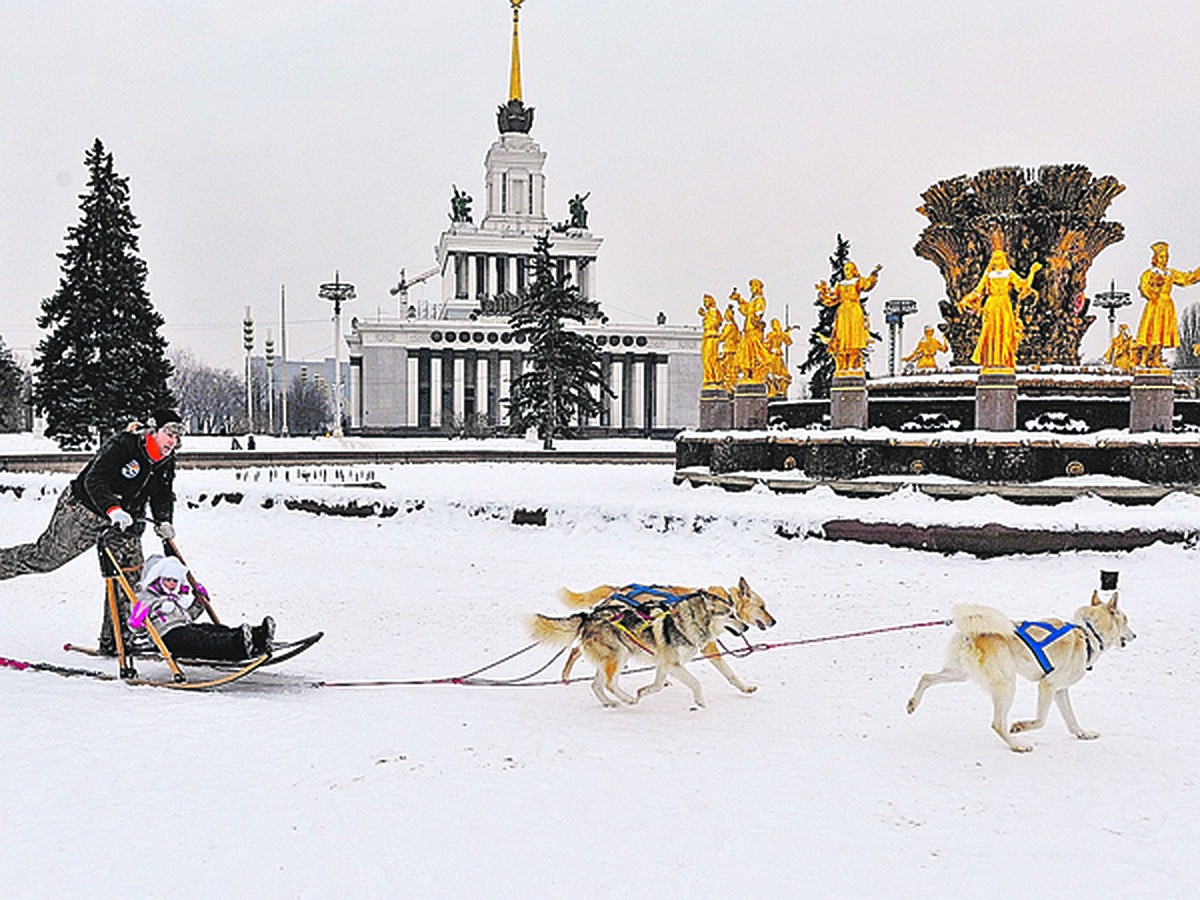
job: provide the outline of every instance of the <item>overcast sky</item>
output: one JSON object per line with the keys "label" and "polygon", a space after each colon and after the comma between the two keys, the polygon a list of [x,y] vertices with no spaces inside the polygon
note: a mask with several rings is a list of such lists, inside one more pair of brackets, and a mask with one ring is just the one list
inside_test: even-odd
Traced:
{"label": "overcast sky", "polygon": [[[614,321],[649,322],[662,309],[672,322],[695,322],[700,299],[762,278],[770,315],[812,326],[814,282],[826,276],[836,234],[847,236],[859,267],[885,266],[870,305],[892,296],[915,296],[921,307],[906,329],[907,344],[934,321],[944,286],[935,267],[911,252],[925,221],[916,211],[922,191],[939,179],[996,166],[1080,162],[1127,185],[1108,213],[1126,227],[1126,239],[1098,256],[1089,287],[1134,290],[1154,240],[1168,240],[1176,267],[1200,267],[1200,6],[1192,2],[807,2],[796,0],[526,0],[521,16],[524,95],[537,112],[532,137],[547,151],[547,206],[552,220],[566,219],[568,198],[590,190],[589,225],[603,239],[597,273],[600,299]],[[188,347],[212,364],[239,370],[243,307],[254,309],[260,354],[267,326],[278,335],[280,285],[287,286],[290,357],[332,356],[330,309],[315,293],[337,271],[359,289],[348,315],[396,314],[391,288],[402,265],[410,276],[431,266],[454,183],[475,197],[476,221],[483,209],[483,157],[496,136],[495,107],[507,99],[510,14],[507,0],[276,2],[2,0],[0,15],[0,337],[26,355],[41,337],[34,320],[59,281],[58,257],[86,184],[84,151],[100,136],[129,180],[151,292],[173,347]],[[1084,351],[1102,353],[1107,330],[1097,322]],[[1200,300],[1199,287],[1175,292],[1181,306]],[[1122,317],[1136,322],[1140,301]]]}

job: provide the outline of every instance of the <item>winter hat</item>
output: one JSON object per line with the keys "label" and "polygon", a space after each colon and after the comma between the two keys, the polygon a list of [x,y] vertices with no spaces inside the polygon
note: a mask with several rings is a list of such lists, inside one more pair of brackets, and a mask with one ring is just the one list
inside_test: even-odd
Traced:
{"label": "winter hat", "polygon": [[163,578],[169,578],[177,580],[181,584],[187,584],[188,568],[175,556],[152,556],[147,560],[142,581],[143,585],[149,586]]}
{"label": "winter hat", "polygon": [[166,408],[161,408],[154,411],[152,421],[155,427],[180,437],[187,433],[187,429],[180,416],[174,409]]}

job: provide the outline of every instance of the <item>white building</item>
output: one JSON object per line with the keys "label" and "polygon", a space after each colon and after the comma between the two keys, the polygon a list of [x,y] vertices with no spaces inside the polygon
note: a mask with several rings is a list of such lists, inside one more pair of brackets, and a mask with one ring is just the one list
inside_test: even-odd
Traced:
{"label": "white building", "polygon": [[[398,319],[370,321],[352,320],[348,336],[351,375],[348,415],[351,429],[364,434],[428,433],[467,416],[486,416],[489,425],[502,425],[509,382],[522,370],[525,349],[514,340],[507,321],[531,277],[535,236],[551,231],[552,253],[560,275],[569,275],[585,299],[598,300],[597,259],[602,240],[588,229],[584,197],[573,197],[569,221],[553,225],[546,215],[545,151],[530,137],[534,110],[524,105],[521,93],[517,9],[514,5],[512,59],[509,99],[497,112],[499,135],[485,156],[485,211],[478,225],[472,219],[470,198],[455,187],[451,225],[437,240],[435,266],[412,280],[441,279],[440,300],[419,307],[401,305]],[[617,397],[607,398],[600,417],[580,423],[590,433],[667,433],[697,425],[701,376],[699,326],[614,324],[604,318],[576,329],[595,338],[600,347],[604,377]],[[405,301],[408,286],[402,281],[398,290]]]}

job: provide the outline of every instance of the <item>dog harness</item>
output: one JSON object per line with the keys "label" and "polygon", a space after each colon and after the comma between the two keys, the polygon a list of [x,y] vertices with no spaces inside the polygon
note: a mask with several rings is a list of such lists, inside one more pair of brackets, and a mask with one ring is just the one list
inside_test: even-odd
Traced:
{"label": "dog harness", "polygon": [[[702,591],[691,592],[686,594],[675,594],[659,586],[631,584],[626,588],[624,593],[615,591],[608,599],[624,602],[636,608],[665,606],[669,607],[683,600],[700,595]],[[648,595],[656,599],[648,604],[637,598]]]}
{"label": "dog harness", "polygon": [[[1027,646],[1042,669],[1045,675],[1049,675],[1054,669],[1045,652],[1045,648],[1080,626],[1071,623],[1067,623],[1057,628],[1045,622],[1027,620],[1020,623],[1015,629],[1015,633]],[[1029,628],[1036,628],[1045,632],[1044,636],[1039,640],[1034,639],[1029,633]]]}
{"label": "dog harness", "polygon": [[[682,594],[676,594],[659,586],[630,584],[623,591],[615,591],[596,608],[596,612],[605,616],[610,624],[623,633],[647,654],[653,655],[653,649],[645,644],[640,636],[657,619],[665,616],[664,630],[672,625],[670,615],[677,604],[685,600],[700,596],[717,597],[703,590],[697,590]],[[609,605],[615,602],[628,608],[623,611],[618,605]],[[648,595],[649,600],[637,599]]]}

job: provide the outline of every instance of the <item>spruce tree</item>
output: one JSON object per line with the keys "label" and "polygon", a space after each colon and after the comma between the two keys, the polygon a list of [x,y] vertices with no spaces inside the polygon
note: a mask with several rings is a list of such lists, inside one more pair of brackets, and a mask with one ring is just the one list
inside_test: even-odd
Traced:
{"label": "spruce tree", "polygon": [[25,376],[12,351],[0,337],[0,431],[5,432],[21,431],[25,426],[24,404],[22,395],[24,387]]}
{"label": "spruce tree", "polygon": [[597,303],[583,299],[577,286],[569,284],[569,276],[558,277],[550,252],[552,245],[547,234],[535,239],[532,280],[522,301],[508,319],[517,342],[529,341],[530,347],[525,356],[525,370],[510,384],[510,395],[506,400],[512,429],[519,432],[535,426],[545,449],[553,449],[554,437],[571,437],[574,433],[573,423],[580,417],[597,415],[601,409],[600,399],[593,392],[615,396],[602,379],[600,353],[593,337],[582,335],[564,326],[570,320],[582,324],[601,315]]}
{"label": "spruce tree", "polygon": [[[818,320],[810,334],[808,355],[798,368],[801,373],[813,372],[810,379],[810,395],[814,398],[826,399],[830,396],[835,366],[834,357],[828,352],[827,345],[831,337],[837,312],[837,306],[825,306],[818,296],[814,304],[818,311]],[[843,279],[844,265],[849,259],[850,243],[838,234],[836,240],[835,254],[829,258],[831,269],[831,284]]]}
{"label": "spruce tree", "polygon": [[128,178],[115,173],[112,156],[98,138],[84,157],[89,173],[88,190],[80,196],[81,220],[67,230],[65,251],[59,253],[61,274],[57,292],[43,300],[38,326],[49,333],[39,342],[33,366],[35,371],[34,404],[46,417],[46,433],[67,450],[93,446],[101,439],[157,407],[174,404],[167,382],[172,370],[166,356],[167,342],[159,332],[164,320],[152,305],[146,287],[147,265],[138,255],[137,222],[130,208]]}

